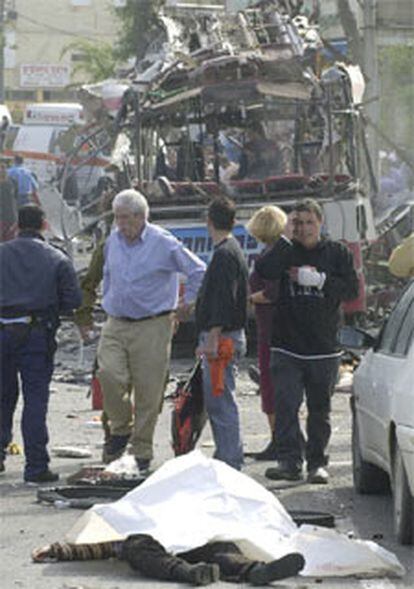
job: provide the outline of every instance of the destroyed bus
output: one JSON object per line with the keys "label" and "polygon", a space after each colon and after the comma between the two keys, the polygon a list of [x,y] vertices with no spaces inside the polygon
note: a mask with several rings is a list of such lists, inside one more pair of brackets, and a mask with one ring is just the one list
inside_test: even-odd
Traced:
{"label": "destroyed bus", "polygon": [[[362,249],[376,237],[370,199],[374,184],[360,113],[364,84],[359,68],[341,63],[327,63],[322,67],[324,46],[315,28],[300,12],[301,3],[267,0],[235,14],[191,8],[158,15],[163,34],[138,64],[115,117],[107,128],[113,139],[112,161],[133,186],[137,186],[149,199],[152,220],[167,227],[196,254],[208,261],[212,253],[212,244],[205,227],[205,212],[209,201],[214,195],[225,192],[237,203],[238,223],[234,232],[244,250],[250,267],[259,251],[260,245],[246,232],[245,223],[257,209],[266,204],[277,204],[288,212],[300,198],[313,197],[323,206],[326,232],[332,239],[343,241],[353,252],[361,286],[359,299],[344,305],[349,322],[365,311],[365,287]],[[86,97],[95,105],[98,93],[96,89]]]}
{"label": "destroyed bus", "polygon": [[360,298],[343,306],[349,318],[365,311],[365,287],[362,256],[362,247],[375,237],[369,186],[370,168],[358,106],[362,101],[363,79],[358,67],[335,63],[318,72],[319,54],[323,47],[304,17],[280,13],[278,1],[274,0],[220,20],[220,33],[209,46],[202,46],[202,31],[210,33],[214,26],[199,18],[199,42],[191,37],[194,50],[182,53],[169,67],[162,69],[140,93],[133,86],[125,95],[117,122],[122,134],[129,135],[135,153],[137,184],[150,200],[152,220],[166,226],[195,253],[207,261],[212,254],[212,245],[205,228],[204,215],[210,197],[223,191],[234,199],[237,205],[239,225],[234,229],[251,266],[260,246],[245,230],[244,224],[256,210],[265,204],[277,204],[288,212],[298,200],[307,197],[315,198],[324,208],[326,234],[333,239],[343,241],[353,252],[361,286]]}

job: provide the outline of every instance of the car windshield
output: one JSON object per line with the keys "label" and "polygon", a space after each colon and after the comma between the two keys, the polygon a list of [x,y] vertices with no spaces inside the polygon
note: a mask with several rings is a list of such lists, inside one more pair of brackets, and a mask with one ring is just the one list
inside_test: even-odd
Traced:
{"label": "car windshield", "polygon": [[403,293],[394,309],[390,315],[385,325],[379,340],[378,351],[385,353],[406,355],[413,337],[414,321],[414,280],[406,289]]}

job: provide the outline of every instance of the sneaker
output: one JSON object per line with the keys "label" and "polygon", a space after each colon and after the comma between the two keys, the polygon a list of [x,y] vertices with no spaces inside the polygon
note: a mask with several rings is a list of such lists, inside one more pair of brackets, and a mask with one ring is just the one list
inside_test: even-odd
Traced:
{"label": "sneaker", "polygon": [[29,484],[35,484],[48,483],[55,482],[59,480],[59,474],[53,472],[48,469],[44,471],[35,475],[25,477],[25,482]]}
{"label": "sneaker", "polygon": [[5,466],[4,459],[0,458],[0,474],[3,474],[5,471]]}
{"label": "sneaker", "polygon": [[103,449],[102,457],[102,461],[104,464],[108,464],[118,459],[123,455],[129,440],[129,435],[110,435],[110,437],[105,441]]}
{"label": "sneaker", "polygon": [[139,472],[140,475],[145,477],[149,475],[150,473],[150,459],[145,459],[136,457],[135,459]]}
{"label": "sneaker", "polygon": [[305,564],[305,560],[302,554],[298,553],[290,553],[279,559],[266,563],[258,563],[248,572],[248,581],[253,585],[266,585],[272,582],[294,576],[298,574],[303,569]]}
{"label": "sneaker", "polygon": [[325,468],[321,467],[317,467],[319,468],[312,469],[308,472],[307,481],[308,483],[313,484],[327,484],[329,481],[329,475]]}
{"label": "sneaker", "polygon": [[265,472],[266,478],[273,480],[279,480],[298,481],[303,479],[302,468],[285,462],[277,462],[275,467],[268,468]]}

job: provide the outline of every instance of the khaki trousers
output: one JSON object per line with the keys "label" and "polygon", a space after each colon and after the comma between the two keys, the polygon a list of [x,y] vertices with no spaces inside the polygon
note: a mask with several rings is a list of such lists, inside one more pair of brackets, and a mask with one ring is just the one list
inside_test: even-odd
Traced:
{"label": "khaki trousers", "polygon": [[[162,408],[164,391],[168,372],[173,331],[173,313],[164,316],[136,322],[109,317],[103,327],[98,350],[99,377],[103,392],[103,405],[110,421],[111,435],[130,435],[132,430],[131,442],[134,454],[138,458],[153,459],[153,437],[158,415]],[[131,399],[129,393],[132,386],[133,391],[134,415],[132,420]]]}

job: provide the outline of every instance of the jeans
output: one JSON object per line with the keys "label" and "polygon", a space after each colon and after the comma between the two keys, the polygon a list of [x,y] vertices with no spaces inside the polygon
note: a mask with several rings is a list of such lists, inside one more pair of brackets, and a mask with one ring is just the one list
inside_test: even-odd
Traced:
{"label": "jeans", "polygon": [[[224,462],[238,470],[243,466],[243,451],[241,438],[239,414],[235,396],[236,383],[235,382],[237,360],[245,354],[246,348],[245,334],[242,329],[221,334],[223,337],[232,338],[234,346],[234,356],[225,369],[223,394],[219,396],[213,396],[212,392],[209,363],[205,357],[202,362],[203,374],[203,388],[205,405],[210,422],[215,444],[214,458]],[[203,345],[207,337],[207,332],[201,332],[198,344]]]}
{"label": "jeans", "polygon": [[24,444],[25,460],[25,478],[35,476],[48,469],[49,457],[47,450],[48,436],[46,420],[49,396],[49,386],[53,370],[54,339],[52,334],[44,327],[34,327],[24,324],[11,324],[0,328],[0,389],[1,411],[1,442],[0,446],[3,457],[5,449],[11,440],[13,416],[17,399],[17,373],[21,377],[23,400],[24,404],[21,425]]}
{"label": "jeans", "polygon": [[[271,358],[271,369],[275,387],[276,415],[275,430],[278,460],[285,462],[292,468],[300,468],[305,456],[308,471],[328,464],[328,458],[326,452],[331,432],[330,418],[331,404],[331,399],[336,381],[339,364],[339,357],[334,357],[308,360],[294,357],[283,353],[272,351]],[[307,406],[306,441],[300,427],[299,411],[305,393]]]}

